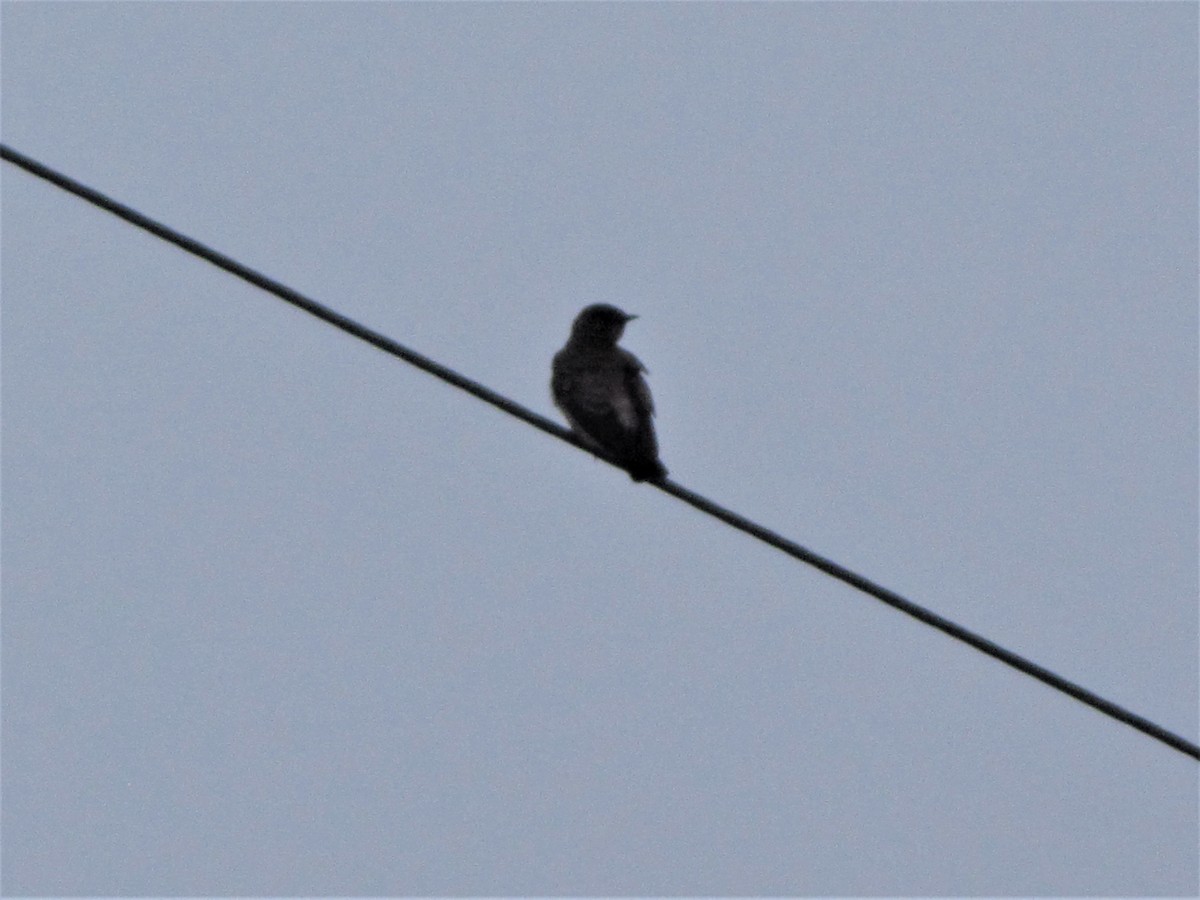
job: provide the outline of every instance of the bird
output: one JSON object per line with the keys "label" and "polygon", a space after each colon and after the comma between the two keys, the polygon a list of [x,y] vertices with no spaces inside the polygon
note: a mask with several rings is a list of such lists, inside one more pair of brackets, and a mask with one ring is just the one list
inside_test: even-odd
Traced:
{"label": "bird", "polygon": [[663,479],[669,473],[660,460],[652,419],[654,412],[650,391],[643,375],[645,368],[633,354],[617,345],[627,323],[638,317],[607,304],[586,306],[575,318],[567,344],[553,357],[551,388],[553,399],[578,437],[610,458],[627,471],[635,482]]}

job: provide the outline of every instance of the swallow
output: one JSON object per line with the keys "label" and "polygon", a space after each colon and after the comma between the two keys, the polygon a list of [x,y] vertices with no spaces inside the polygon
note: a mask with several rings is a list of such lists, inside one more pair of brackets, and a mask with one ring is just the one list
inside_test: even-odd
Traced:
{"label": "swallow", "polygon": [[586,307],[575,317],[567,344],[553,357],[551,391],[555,403],[563,413],[578,437],[615,461],[628,472],[635,482],[663,479],[668,471],[660,461],[652,419],[654,413],[652,399],[643,374],[646,370],[635,356],[617,345],[627,323],[636,318],[606,303]]}

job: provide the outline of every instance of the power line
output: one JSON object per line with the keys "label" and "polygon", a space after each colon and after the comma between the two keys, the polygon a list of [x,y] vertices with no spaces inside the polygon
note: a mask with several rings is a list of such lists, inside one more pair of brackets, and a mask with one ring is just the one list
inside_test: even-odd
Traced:
{"label": "power line", "polygon": [[[0,143],[1,158],[189,252],[374,346],[407,362],[548,433],[613,464],[617,463],[584,444],[573,433],[490,389],[228,257],[8,147]],[[664,492],[877,599],[1110,716],[1200,761],[1200,747],[1139,715],[1128,710],[838,564],[667,479],[652,483]]]}

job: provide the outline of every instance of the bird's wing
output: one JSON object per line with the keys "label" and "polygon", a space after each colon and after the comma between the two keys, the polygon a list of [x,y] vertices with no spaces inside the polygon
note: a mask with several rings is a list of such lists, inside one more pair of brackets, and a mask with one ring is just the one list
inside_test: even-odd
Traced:
{"label": "bird's wing", "polygon": [[637,412],[639,420],[648,418],[654,415],[654,409],[653,400],[647,383],[643,375],[647,370],[637,357],[627,351],[622,350],[625,366],[625,379],[628,392],[633,399]]}
{"label": "bird's wing", "polygon": [[637,425],[633,437],[632,457],[644,464],[646,473],[655,476],[665,474],[665,470],[658,461],[658,452],[657,441],[653,423],[654,406],[648,385],[644,376],[645,368],[636,357],[625,351],[625,395],[630,398]]}

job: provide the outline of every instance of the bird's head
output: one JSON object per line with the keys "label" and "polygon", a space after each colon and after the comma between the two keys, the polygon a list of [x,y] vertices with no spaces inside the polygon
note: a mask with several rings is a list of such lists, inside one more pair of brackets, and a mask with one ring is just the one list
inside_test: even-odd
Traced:
{"label": "bird's head", "polygon": [[638,317],[607,304],[595,304],[587,307],[581,311],[574,321],[572,328],[572,340],[584,343],[594,344],[615,345],[622,335],[626,323]]}

